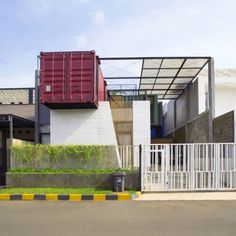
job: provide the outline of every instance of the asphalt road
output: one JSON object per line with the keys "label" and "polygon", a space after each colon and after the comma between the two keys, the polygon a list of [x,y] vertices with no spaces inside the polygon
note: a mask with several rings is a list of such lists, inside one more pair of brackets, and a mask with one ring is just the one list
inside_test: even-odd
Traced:
{"label": "asphalt road", "polygon": [[189,201],[185,202],[181,201],[176,202],[172,201],[167,202],[163,201],[159,202],[151,201],[97,202],[44,202],[37,201],[31,202],[7,202],[0,202],[0,236],[21,236],[53,235],[58,236],[81,235],[133,235],[137,236],[142,235],[146,236],[151,235],[159,236],[176,235],[186,236],[199,235],[215,236],[236,235],[236,201]]}

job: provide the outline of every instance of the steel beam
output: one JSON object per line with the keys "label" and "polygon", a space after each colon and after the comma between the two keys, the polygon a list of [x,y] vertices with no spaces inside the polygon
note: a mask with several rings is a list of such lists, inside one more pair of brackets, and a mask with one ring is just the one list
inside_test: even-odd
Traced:
{"label": "steel beam", "polygon": [[[121,76],[108,77],[104,76],[104,79],[107,80],[128,80],[126,79],[131,80],[137,80],[154,79],[155,81],[156,77],[158,79],[173,79],[176,77],[174,76],[157,76],[159,77],[155,76],[141,76],[143,77],[136,76],[127,76],[119,77]],[[193,79],[197,76],[179,76],[178,75],[177,80],[180,79]]]}
{"label": "steel beam", "polygon": [[100,57],[101,62],[103,60],[115,60],[113,61],[120,60],[135,60],[152,59],[208,59],[212,58],[209,56],[197,57],[181,56],[183,57],[179,56],[181,57]]}

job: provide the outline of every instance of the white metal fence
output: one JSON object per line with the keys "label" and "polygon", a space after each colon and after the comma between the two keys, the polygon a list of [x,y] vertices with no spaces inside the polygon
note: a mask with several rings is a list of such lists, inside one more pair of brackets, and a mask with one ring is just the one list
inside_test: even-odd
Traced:
{"label": "white metal fence", "polygon": [[215,144],[208,144],[166,144],[144,145],[142,146],[141,185],[142,191],[186,191],[209,190],[229,190],[236,189],[236,143],[222,144],[217,143]]}
{"label": "white metal fence", "polygon": [[124,168],[131,169],[138,168],[139,166],[140,152],[139,145],[131,145],[129,146],[118,146],[119,154],[120,155],[121,167]]}

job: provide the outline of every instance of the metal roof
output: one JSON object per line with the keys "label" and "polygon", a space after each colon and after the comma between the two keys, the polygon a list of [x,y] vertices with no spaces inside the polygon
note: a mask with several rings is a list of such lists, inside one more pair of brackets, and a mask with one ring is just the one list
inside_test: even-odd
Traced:
{"label": "metal roof", "polygon": [[189,83],[193,81],[209,61],[211,57],[116,57],[112,58],[100,58],[104,78],[107,82],[108,86],[108,90],[112,93],[120,94],[145,95],[158,95],[159,99],[167,100],[176,99],[181,95]]}
{"label": "metal roof", "polygon": [[30,128],[34,128],[35,124],[35,122],[31,120],[26,119],[12,114],[0,114],[0,128],[5,128],[9,127],[10,119],[10,117],[12,117],[13,123],[14,128],[26,128],[26,127]]}

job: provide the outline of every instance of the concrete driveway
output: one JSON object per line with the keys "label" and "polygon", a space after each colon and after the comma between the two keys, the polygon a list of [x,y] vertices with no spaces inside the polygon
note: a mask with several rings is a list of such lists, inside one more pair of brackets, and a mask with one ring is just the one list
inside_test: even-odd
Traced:
{"label": "concrete driveway", "polygon": [[92,201],[88,202],[44,202],[37,201],[29,202],[5,201],[7,202],[0,202],[0,236],[6,236],[49,235],[62,236],[77,235],[81,236],[86,235],[146,235],[159,235],[179,235],[183,236],[204,235],[210,236],[225,235],[236,235],[236,201],[139,201],[111,202],[107,201],[101,202]]}

